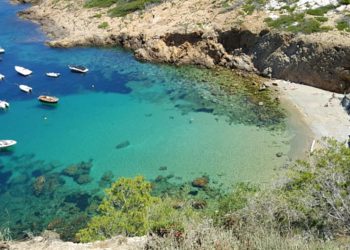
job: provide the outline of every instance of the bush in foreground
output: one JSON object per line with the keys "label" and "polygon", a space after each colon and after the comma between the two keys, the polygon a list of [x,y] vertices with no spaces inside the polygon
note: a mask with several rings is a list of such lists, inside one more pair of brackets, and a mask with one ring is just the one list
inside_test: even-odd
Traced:
{"label": "bush in foreground", "polygon": [[148,223],[148,211],[151,205],[157,201],[157,198],[151,196],[151,184],[145,181],[143,177],[138,176],[133,179],[122,178],[112,184],[111,188],[106,189],[106,196],[103,200],[98,209],[98,215],[92,218],[88,224],[87,228],[80,230],[75,237],[82,242],[86,242],[106,239],[118,234],[129,235],[127,236],[143,235],[148,233],[149,224]]}

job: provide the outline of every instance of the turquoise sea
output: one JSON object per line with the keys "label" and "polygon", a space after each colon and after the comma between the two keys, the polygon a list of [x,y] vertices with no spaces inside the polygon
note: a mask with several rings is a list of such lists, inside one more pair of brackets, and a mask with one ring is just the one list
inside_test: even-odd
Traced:
{"label": "turquoise sea", "polygon": [[[244,92],[228,95],[223,89],[201,78],[187,75],[202,70],[189,67],[175,67],[137,62],[130,52],[117,48],[88,48],[56,49],[45,46],[46,37],[36,24],[17,18],[16,13],[28,5],[12,6],[6,1],[0,1],[0,45],[7,50],[1,57],[0,72],[7,78],[0,82],[0,100],[7,100],[11,106],[9,110],[0,112],[0,139],[13,139],[19,142],[12,150],[0,151],[0,225],[10,228],[13,238],[22,238],[31,233],[35,234],[45,229],[56,230],[61,233],[66,232],[65,238],[70,240],[69,232],[74,232],[74,226],[83,225],[100,200],[101,191],[117,178],[123,176],[144,175],[147,179],[155,181],[166,181],[175,185],[180,185],[203,175],[208,176],[212,186],[227,187],[239,181],[267,182],[274,176],[273,171],[287,163],[292,156],[290,143],[297,133],[288,126],[280,126],[285,120],[279,118],[272,122],[262,118],[261,107],[249,100]],[[43,105],[36,100],[40,94],[54,95],[61,99],[57,106]],[[83,64],[91,70],[86,75],[70,73],[67,64]],[[30,77],[22,77],[13,70],[16,64],[34,70]],[[19,91],[17,84],[26,84],[33,87],[33,93],[27,94]],[[56,79],[46,77],[45,72],[60,72],[62,76]],[[276,157],[276,153],[282,153],[282,157]]]}

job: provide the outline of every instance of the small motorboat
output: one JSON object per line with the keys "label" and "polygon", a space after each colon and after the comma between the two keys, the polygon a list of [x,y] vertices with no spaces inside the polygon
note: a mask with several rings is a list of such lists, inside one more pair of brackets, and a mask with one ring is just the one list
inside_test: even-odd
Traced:
{"label": "small motorboat", "polygon": [[10,104],[8,102],[4,101],[1,101],[0,99],[0,109],[6,109],[10,107]]}
{"label": "small motorboat", "polygon": [[45,74],[47,75],[45,76],[56,78],[60,76],[60,73],[50,72],[49,72]]}
{"label": "small motorboat", "polygon": [[88,72],[88,68],[85,67],[80,65],[68,65],[69,69],[73,72],[80,73],[84,73]]}
{"label": "small motorboat", "polygon": [[6,77],[2,74],[0,74],[0,80],[4,80],[5,78]]}
{"label": "small motorboat", "polygon": [[4,50],[1,46],[0,48],[0,54],[5,53],[5,48]]}
{"label": "small motorboat", "polygon": [[28,76],[28,75],[32,74],[32,71],[23,67],[19,66],[15,66],[15,68],[16,72],[17,72],[22,75],[24,76]]}
{"label": "small motorboat", "polygon": [[29,93],[33,92],[32,91],[32,87],[25,85],[21,84],[20,86],[19,84],[19,89],[24,92]]}
{"label": "small motorboat", "polygon": [[10,147],[17,144],[17,141],[13,140],[0,140],[0,149],[2,149]]}
{"label": "small motorboat", "polygon": [[50,96],[42,95],[38,97],[38,99],[40,102],[47,103],[55,104],[58,103],[59,99],[59,98],[52,96]]}

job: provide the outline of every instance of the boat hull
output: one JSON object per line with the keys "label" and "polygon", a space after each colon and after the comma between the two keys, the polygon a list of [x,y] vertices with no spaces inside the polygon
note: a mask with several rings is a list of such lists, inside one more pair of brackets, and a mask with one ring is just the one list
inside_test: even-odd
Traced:
{"label": "boat hull", "polygon": [[24,92],[27,93],[31,93],[32,92],[32,88],[28,86],[24,85],[19,85],[19,89]]}
{"label": "boat hull", "polygon": [[40,102],[50,104],[57,104],[59,100],[59,98],[51,96],[39,96],[38,99]]}
{"label": "boat hull", "polygon": [[15,69],[17,73],[23,76],[28,76],[32,74],[32,71],[28,69],[24,68],[20,66],[15,66]]}
{"label": "boat hull", "polygon": [[60,75],[60,73],[46,73],[46,76],[54,78],[58,78]]}
{"label": "boat hull", "polygon": [[84,67],[70,66],[69,67],[69,68],[72,72],[77,73],[87,73],[88,71],[88,69]]}
{"label": "boat hull", "polygon": [[18,143],[14,140],[0,140],[0,149],[5,149],[13,146],[17,144]]}
{"label": "boat hull", "polygon": [[8,106],[10,106],[8,102],[4,101],[0,101],[0,109],[6,109],[10,107]]}

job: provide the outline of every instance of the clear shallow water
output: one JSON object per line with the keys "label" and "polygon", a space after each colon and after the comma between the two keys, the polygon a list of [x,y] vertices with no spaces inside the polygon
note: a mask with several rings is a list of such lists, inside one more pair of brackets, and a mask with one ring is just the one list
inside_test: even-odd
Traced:
{"label": "clear shallow water", "polygon": [[[209,176],[211,184],[222,183],[227,186],[237,181],[267,181],[273,176],[273,169],[281,167],[286,160],[290,148],[288,143],[293,136],[293,132],[268,129],[260,126],[270,122],[259,113],[261,109],[243,93],[228,97],[216,86],[211,85],[200,78],[187,77],[185,72],[192,73],[198,69],[183,69],[137,62],[130,53],[119,49],[78,48],[72,49],[52,49],[44,45],[45,37],[34,24],[17,18],[15,13],[24,6],[12,6],[1,0],[0,5],[0,45],[7,50],[0,63],[0,72],[6,76],[6,80],[0,83],[0,99],[10,101],[11,107],[7,112],[0,112],[0,139],[16,139],[19,143],[13,150],[0,152],[0,223],[10,227],[16,237],[23,237],[25,231],[38,232],[46,228],[59,231],[70,232],[66,224],[82,225],[93,211],[100,198],[96,196],[110,181],[122,176],[144,175],[149,179],[155,179],[158,175],[167,176],[170,182],[181,183],[203,175]],[[61,99],[57,106],[44,106],[35,99],[41,94],[55,95]],[[85,75],[70,73],[67,64],[85,64],[91,71]],[[18,75],[13,69],[14,65],[21,65],[34,71],[32,76],[25,78]],[[33,94],[21,93],[16,85],[22,83],[33,86]],[[48,71],[62,72],[62,77],[55,80],[44,75]],[[276,152],[284,153],[283,157],[277,159]],[[160,171],[165,165],[167,170]]]}

